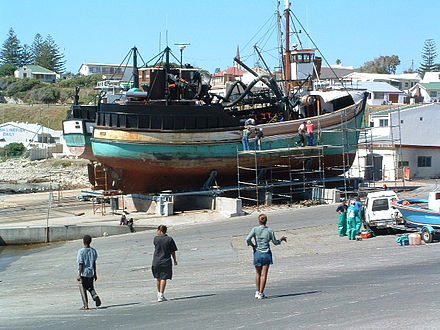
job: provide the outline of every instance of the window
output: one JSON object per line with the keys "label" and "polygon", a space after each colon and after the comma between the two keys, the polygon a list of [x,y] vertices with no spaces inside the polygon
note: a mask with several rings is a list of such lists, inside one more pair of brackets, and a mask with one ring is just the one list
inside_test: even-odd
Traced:
{"label": "window", "polygon": [[437,91],[430,91],[429,94],[430,97],[435,97],[433,98],[437,97]]}
{"label": "window", "polygon": [[382,127],[387,127],[388,125],[388,119],[380,119],[379,122],[379,126]]}
{"label": "window", "polygon": [[417,160],[418,162],[418,167],[431,167],[431,156],[418,156]]}
{"label": "window", "polygon": [[384,92],[374,92],[374,99],[384,99]]}
{"label": "window", "polygon": [[404,121],[402,120],[400,120],[400,122],[402,125]]}
{"label": "window", "polygon": [[27,73],[23,73],[23,78],[27,78]]}
{"label": "window", "polygon": [[422,121],[423,121],[423,117],[419,117],[419,120]]}
{"label": "window", "polygon": [[374,127],[374,121],[370,121],[370,125],[368,126],[373,127]]}
{"label": "window", "polygon": [[409,165],[409,161],[399,161],[398,164],[399,169],[401,167],[408,167]]}
{"label": "window", "polygon": [[388,210],[389,208],[389,206],[388,199],[386,198],[382,199],[378,199],[373,201],[372,209],[373,213],[375,211],[381,211]]}

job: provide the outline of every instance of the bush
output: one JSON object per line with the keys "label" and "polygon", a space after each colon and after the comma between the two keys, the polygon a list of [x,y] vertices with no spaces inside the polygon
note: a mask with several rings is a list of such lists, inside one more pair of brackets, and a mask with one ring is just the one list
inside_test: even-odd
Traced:
{"label": "bush", "polygon": [[51,86],[44,86],[44,87],[32,89],[26,96],[36,102],[47,103],[56,103],[60,97],[60,92],[58,89]]}
{"label": "bush", "polygon": [[1,78],[0,79],[0,90],[6,90],[9,85],[19,80],[13,77],[3,77]]}
{"label": "bush", "polygon": [[11,143],[7,145],[4,148],[0,149],[0,155],[3,156],[9,157],[14,156],[22,156],[25,151],[26,150],[24,145],[21,143]]}
{"label": "bush", "polygon": [[25,78],[23,79],[19,79],[7,86],[6,93],[7,96],[13,96],[18,93],[20,92],[24,92],[30,90],[39,85],[42,85],[41,81],[40,81],[36,79],[29,78]]}
{"label": "bush", "polygon": [[75,93],[74,90],[70,89],[63,89],[65,90],[61,90],[59,99],[61,103],[68,103],[68,101],[72,101],[74,97]]}

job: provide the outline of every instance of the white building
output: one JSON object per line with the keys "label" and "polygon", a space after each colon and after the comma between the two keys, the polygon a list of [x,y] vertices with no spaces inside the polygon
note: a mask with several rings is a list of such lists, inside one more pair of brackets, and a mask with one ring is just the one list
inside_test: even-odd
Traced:
{"label": "white building", "polygon": [[62,131],[59,131],[48,128],[38,124],[12,122],[8,122],[0,125],[0,147],[3,147],[11,143],[21,143],[28,149],[35,147],[40,147],[44,144],[54,144],[61,143]]}
{"label": "white building", "polygon": [[[369,150],[360,146],[358,154],[350,171],[352,175],[378,180],[397,180],[403,174],[398,171],[398,167],[404,167],[411,178],[440,178],[440,132],[438,125],[440,118],[440,104],[427,104],[429,105],[410,106],[373,113],[369,116],[371,129],[366,136],[367,145],[371,142]],[[360,143],[364,142],[361,137]]]}
{"label": "white building", "polygon": [[432,82],[428,83],[420,83],[416,84],[413,88],[411,88],[409,92],[411,97],[413,97],[420,100],[425,103],[435,102],[439,102],[440,100],[440,82]]}
{"label": "white building", "polygon": [[89,75],[97,74],[101,75],[103,79],[108,79],[128,81],[132,80],[133,70],[133,66],[129,65],[125,66],[125,65],[112,64],[91,62],[87,62],[82,64],[79,69],[78,72],[82,75],[88,76]]}
{"label": "white building", "polygon": [[345,88],[355,90],[366,91],[370,93],[369,98],[368,96],[367,104],[372,105],[377,105],[393,103],[404,103],[404,93],[400,90],[393,86],[389,84],[384,82],[366,81],[357,81],[349,84],[345,83]]}
{"label": "white building", "polygon": [[407,91],[419,82],[421,81],[421,76],[417,73],[406,73],[397,75],[389,74],[366,73],[362,72],[353,72],[344,76],[343,79],[348,86],[352,83],[361,82],[384,82],[389,84],[397,88],[402,91]]}
{"label": "white building", "polygon": [[57,73],[47,69],[38,65],[26,65],[21,67],[14,71],[14,77],[17,78],[23,79],[24,78],[32,78],[37,79],[43,82],[45,82],[54,83],[58,77]]}
{"label": "white building", "polygon": [[423,83],[429,83],[436,82],[440,82],[440,72],[425,72],[422,80],[420,81]]}

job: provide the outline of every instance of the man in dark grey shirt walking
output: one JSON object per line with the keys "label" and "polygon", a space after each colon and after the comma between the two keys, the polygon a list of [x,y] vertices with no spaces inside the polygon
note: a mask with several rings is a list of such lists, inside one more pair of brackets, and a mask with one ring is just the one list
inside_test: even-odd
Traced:
{"label": "man in dark grey shirt walking", "polygon": [[160,225],[157,229],[157,236],[154,237],[153,243],[155,247],[154,256],[153,254],[152,271],[153,275],[157,282],[157,296],[158,302],[162,302],[167,300],[164,295],[167,280],[172,278],[172,262],[171,257],[173,260],[175,265],[177,265],[177,261],[175,253],[178,249],[172,237],[171,237],[166,234],[168,228],[164,225]]}

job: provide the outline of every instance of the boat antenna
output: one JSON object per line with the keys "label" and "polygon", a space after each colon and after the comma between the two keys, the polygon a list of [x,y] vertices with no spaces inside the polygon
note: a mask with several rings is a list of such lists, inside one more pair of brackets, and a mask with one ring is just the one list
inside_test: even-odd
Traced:
{"label": "boat antenna", "polygon": [[135,45],[132,49],[133,55],[133,87],[135,88],[139,88],[139,73],[137,65],[137,52],[138,52],[136,47]]}
{"label": "boat antenna", "polygon": [[180,65],[182,69],[183,67],[183,52],[186,47],[192,44],[188,43],[175,43],[174,45],[178,46],[180,51]]}

